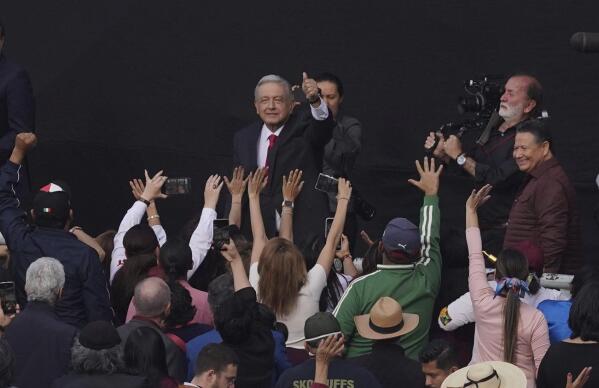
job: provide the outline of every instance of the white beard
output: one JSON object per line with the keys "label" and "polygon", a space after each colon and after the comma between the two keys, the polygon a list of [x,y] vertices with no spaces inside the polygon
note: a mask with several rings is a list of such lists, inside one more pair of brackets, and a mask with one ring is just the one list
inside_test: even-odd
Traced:
{"label": "white beard", "polygon": [[515,117],[523,114],[523,110],[518,107],[511,106],[507,105],[503,106],[500,106],[500,108],[498,112],[499,116],[501,116],[506,121]]}

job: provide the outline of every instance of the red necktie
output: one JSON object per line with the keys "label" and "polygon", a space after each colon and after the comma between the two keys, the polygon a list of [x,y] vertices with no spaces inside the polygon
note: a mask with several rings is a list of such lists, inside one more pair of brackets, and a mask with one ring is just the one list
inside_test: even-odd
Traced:
{"label": "red necktie", "polygon": [[274,146],[277,140],[278,136],[274,134],[271,134],[268,138],[269,143],[268,147],[267,156],[265,164],[265,168],[269,166],[269,159],[268,155],[269,155],[271,150]]}

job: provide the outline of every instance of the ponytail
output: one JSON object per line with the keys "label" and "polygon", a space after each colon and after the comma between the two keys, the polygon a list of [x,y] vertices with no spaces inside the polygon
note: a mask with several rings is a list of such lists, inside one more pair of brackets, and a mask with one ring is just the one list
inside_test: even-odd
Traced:
{"label": "ponytail", "polygon": [[504,321],[503,328],[504,350],[503,361],[510,363],[514,363],[514,357],[517,340],[517,332],[520,315],[520,290],[511,287],[507,293],[505,306],[504,307]]}

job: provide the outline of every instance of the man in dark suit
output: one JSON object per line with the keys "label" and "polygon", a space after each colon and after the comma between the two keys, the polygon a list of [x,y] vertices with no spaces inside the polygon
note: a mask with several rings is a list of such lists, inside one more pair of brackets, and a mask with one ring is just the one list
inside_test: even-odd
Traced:
{"label": "man in dark suit", "polygon": [[[27,72],[19,65],[11,61],[4,56],[3,51],[5,40],[5,28],[0,20],[0,166],[7,161],[13,148],[16,134],[23,132],[32,132],[34,129],[34,101],[31,83]],[[24,198],[29,191],[29,187],[28,178],[25,178],[18,189],[20,198]]]}
{"label": "man in dark suit", "polygon": [[[296,106],[289,83],[278,75],[269,75],[262,77],[255,89],[255,109],[261,120],[237,132],[234,138],[234,166],[242,165],[248,172],[260,167],[268,166],[268,185],[261,194],[261,207],[267,235],[271,238],[277,234],[278,219],[283,205],[297,209],[294,220],[295,241],[300,247],[323,231],[324,221],[328,214],[328,200],[325,194],[314,189],[317,178],[322,169],[323,151],[331,137],[335,122],[320,94],[316,82],[303,73],[302,89],[310,107]],[[283,203],[282,189],[282,177],[294,169],[302,169],[305,188],[295,203]],[[249,231],[249,213],[246,205],[243,219],[242,230]]]}

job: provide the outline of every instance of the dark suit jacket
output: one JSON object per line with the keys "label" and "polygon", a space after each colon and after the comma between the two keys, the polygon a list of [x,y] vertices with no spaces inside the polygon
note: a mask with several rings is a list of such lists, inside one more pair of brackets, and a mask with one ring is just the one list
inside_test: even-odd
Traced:
{"label": "dark suit jacket", "polygon": [[[325,146],[331,138],[335,122],[330,111],[327,119],[319,122],[313,118],[307,106],[305,108],[291,115],[284,127],[275,145],[268,155],[269,165],[269,183],[261,195],[261,206],[265,226],[268,237],[276,236],[275,208],[280,212],[283,200],[282,191],[282,177],[289,174],[292,169],[303,169],[304,188],[296,200],[293,225],[294,231],[294,239],[299,247],[314,236],[324,232],[324,220],[328,215],[327,196],[314,188],[318,175],[322,170],[323,151]],[[254,171],[257,167],[257,149],[263,122],[257,122],[237,132],[234,137],[234,166],[242,165],[247,172]],[[247,235],[250,229],[249,210],[245,205],[242,220],[242,229]]]}
{"label": "dark suit jacket", "polygon": [[143,377],[130,375],[121,373],[114,373],[116,374],[104,375],[76,374],[66,375],[56,380],[52,386],[52,388],[104,388],[108,387],[113,388],[147,388],[151,386],[147,379]]}
{"label": "dark suit jacket", "polygon": [[24,310],[16,316],[14,320],[8,327],[4,336],[5,340],[11,345],[16,357],[15,385],[20,388],[37,387],[50,387],[53,381],[67,372],[70,363],[71,349],[77,330],[76,328],[61,321],[55,313],[52,306],[43,302],[30,302]]}

